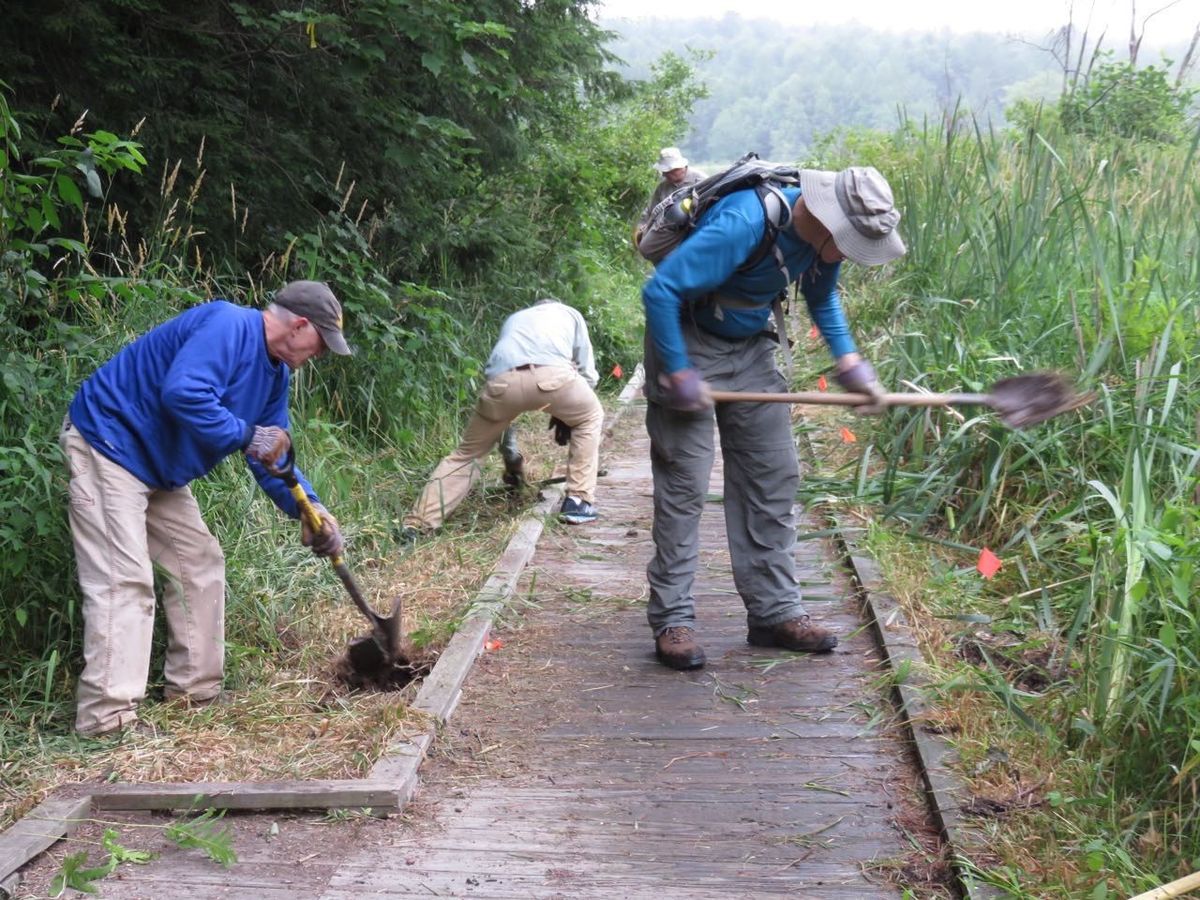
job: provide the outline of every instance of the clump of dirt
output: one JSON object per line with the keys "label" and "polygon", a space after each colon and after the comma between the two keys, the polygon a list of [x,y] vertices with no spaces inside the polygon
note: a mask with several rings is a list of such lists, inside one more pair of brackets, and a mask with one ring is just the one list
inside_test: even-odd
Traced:
{"label": "clump of dirt", "polygon": [[1041,694],[1063,675],[1053,663],[1056,648],[1052,645],[1046,646],[1020,646],[1007,642],[998,635],[975,634],[962,636],[957,640],[956,654],[962,659],[979,668],[987,668],[989,663],[1001,672],[1017,689]]}
{"label": "clump of dirt", "polygon": [[401,647],[394,660],[388,661],[379,645],[372,636],[366,635],[353,640],[334,664],[334,678],[354,691],[390,692],[400,690],[408,685],[425,677],[432,670],[435,654],[406,645]]}

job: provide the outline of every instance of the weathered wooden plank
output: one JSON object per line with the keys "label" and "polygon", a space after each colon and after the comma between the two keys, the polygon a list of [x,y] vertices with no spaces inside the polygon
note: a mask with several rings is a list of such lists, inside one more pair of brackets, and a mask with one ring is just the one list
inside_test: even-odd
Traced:
{"label": "weathered wooden plank", "polygon": [[[869,884],[856,866],[823,865],[808,859],[800,861],[804,851],[797,851],[795,866],[757,867],[752,860],[732,871],[710,873],[689,860],[675,872],[667,860],[659,861],[653,874],[643,866],[606,866],[598,871],[590,862],[561,855],[557,860],[544,864],[541,872],[524,860],[486,860],[476,872],[453,868],[400,873],[386,867],[343,867],[330,883],[330,888],[354,889],[375,895],[403,884],[431,886],[441,895],[457,897],[474,896],[476,887],[496,889],[501,882],[523,892],[515,896],[532,896],[530,890],[556,888],[571,897],[618,896],[664,896],[663,875],[676,885],[678,897],[691,897],[693,889],[723,889],[733,893],[725,895],[745,898],[777,893],[806,896],[812,887],[840,887],[843,898],[872,896]],[[896,896],[894,889],[877,896]],[[658,886],[648,890],[650,880],[658,882]]]}
{"label": "weathered wooden plank", "polygon": [[89,816],[91,807],[91,797],[85,796],[73,798],[50,798],[35,807],[0,835],[0,880],[4,880],[57,841],[72,834],[81,822]]}
{"label": "weathered wooden plank", "polygon": [[[433,896],[469,897],[473,900],[511,900],[515,898],[562,900],[584,896],[594,900],[660,900],[675,897],[685,897],[689,900],[727,900],[752,896],[741,892],[737,885],[711,889],[701,889],[687,884],[686,879],[680,879],[678,885],[685,889],[682,894],[673,895],[649,884],[634,886],[623,885],[610,887],[602,882],[583,885],[561,879],[548,881],[543,885],[534,885],[524,882],[514,885],[503,879],[487,880],[464,886],[462,880],[450,885],[436,879],[418,880],[375,888],[370,896],[385,897],[419,897],[428,899]],[[876,898],[895,898],[895,891],[884,888],[860,890],[857,886],[851,891],[840,885],[823,886],[809,885],[803,891],[802,900],[872,900]],[[320,900],[361,900],[363,893],[357,888],[326,889]],[[787,895],[791,893],[786,887],[769,893]]]}
{"label": "weathered wooden plank", "polygon": [[886,856],[892,855],[894,834],[844,826],[833,819],[810,829],[749,829],[739,835],[704,830],[666,832],[640,828],[634,833],[576,827],[555,831],[505,831],[500,823],[433,834],[408,856],[414,866],[426,867],[428,858],[458,857],[469,862],[478,855],[552,859],[563,855],[586,856],[599,860],[620,859],[648,864],[664,858],[702,857],[710,862],[733,863],[753,856],[763,861],[795,859],[797,847],[813,851],[810,856],[825,863],[854,863],[870,857],[869,848],[873,844]]}
{"label": "weathered wooden plank", "polygon": [[[292,868],[261,863],[253,867],[237,865],[231,869],[225,869],[210,860],[192,860],[182,856],[169,870],[150,873],[143,867],[124,867],[98,884],[100,896],[114,900],[125,897],[156,898],[169,898],[177,896],[250,900],[261,897],[295,900],[301,897],[315,897],[319,892],[310,873]],[[330,873],[323,873],[322,881],[326,880]]]}
{"label": "weathered wooden plank", "polygon": [[545,731],[545,738],[553,740],[583,740],[594,737],[607,738],[623,736],[633,740],[671,740],[719,742],[723,743],[733,740],[784,740],[793,739],[806,741],[839,739],[852,740],[871,740],[871,735],[865,733],[862,725],[826,721],[806,723],[802,729],[799,723],[788,724],[716,722],[698,717],[692,719],[668,720],[652,724],[637,724],[630,722],[605,723],[600,721],[573,723],[567,719],[562,725]]}
{"label": "weathered wooden plank", "polygon": [[95,790],[92,800],[96,810],[151,810],[216,808],[236,810],[366,808],[381,812],[397,810],[403,805],[403,798],[395,786],[366,780],[345,780],[261,782],[208,782],[106,785]]}

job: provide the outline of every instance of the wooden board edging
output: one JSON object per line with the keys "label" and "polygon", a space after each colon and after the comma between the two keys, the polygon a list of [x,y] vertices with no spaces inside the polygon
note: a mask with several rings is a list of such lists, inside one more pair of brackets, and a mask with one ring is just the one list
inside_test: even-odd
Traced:
{"label": "wooden board edging", "polygon": [[337,808],[360,808],[382,813],[396,812],[403,804],[404,799],[396,786],[366,779],[315,781],[154,783],[109,785],[99,788],[91,796],[93,807],[98,811],[205,809],[211,808],[241,810]]}
{"label": "wooden board edging", "polygon": [[59,840],[72,834],[81,822],[91,815],[91,796],[86,796],[71,798],[49,798],[34,808],[0,835],[0,889],[6,897],[14,890],[19,880],[11,878],[19,869]]}

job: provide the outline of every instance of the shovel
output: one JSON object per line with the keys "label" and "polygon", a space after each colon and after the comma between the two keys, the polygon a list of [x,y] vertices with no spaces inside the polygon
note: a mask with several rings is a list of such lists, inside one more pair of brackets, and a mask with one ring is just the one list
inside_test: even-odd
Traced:
{"label": "shovel", "polygon": [[1063,376],[1053,372],[1038,372],[1006,378],[998,382],[986,393],[889,393],[879,397],[858,393],[801,392],[797,393],[762,393],[727,391],[711,391],[713,402],[773,402],[815,405],[859,406],[865,405],[934,407],[944,406],[981,405],[993,409],[1008,427],[1019,429],[1034,425],[1087,404],[1094,398],[1094,394],[1079,394]]}
{"label": "shovel", "polygon": [[[394,602],[391,615],[385,617],[374,611],[364,598],[342,557],[338,555],[330,557],[331,564],[358,609],[371,623],[371,636],[355,639],[346,650],[349,664],[356,674],[365,678],[383,681],[395,666],[409,664],[401,653],[402,621],[402,598],[398,595]],[[280,464],[265,466],[269,473],[282,479],[288,487],[299,508],[301,514],[314,533],[322,529],[322,519],[296,478],[293,452],[290,448]]]}

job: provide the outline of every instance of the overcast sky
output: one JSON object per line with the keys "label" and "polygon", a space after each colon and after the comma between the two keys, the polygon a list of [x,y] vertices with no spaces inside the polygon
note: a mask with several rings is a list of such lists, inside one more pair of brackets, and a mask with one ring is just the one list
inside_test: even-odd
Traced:
{"label": "overcast sky", "polygon": [[[806,3],[784,2],[748,3],[740,0],[598,0],[597,7],[603,17],[642,18],[647,17],[670,18],[720,17],[731,11],[742,16],[773,19],[791,24],[860,22],[888,30],[922,30],[985,31],[1041,35],[1067,21],[1068,0],[851,0]],[[1172,43],[1188,39],[1200,22],[1200,0],[1166,0],[1136,0],[1140,20],[1154,10],[1168,7],[1150,19],[1145,34],[1148,43]],[[1129,29],[1131,0],[1075,0],[1075,21],[1082,26],[1090,8],[1094,8],[1092,21],[1109,25],[1105,45],[1123,47]]]}

